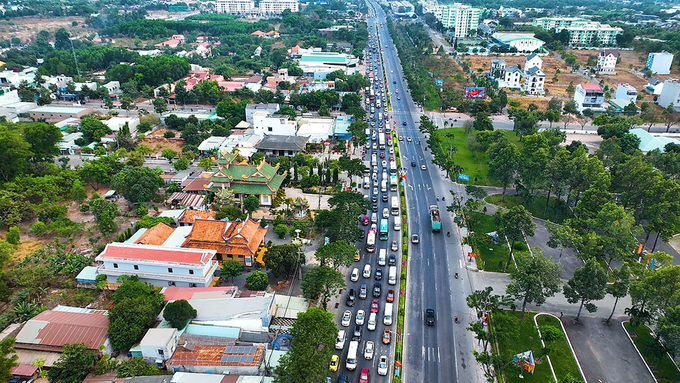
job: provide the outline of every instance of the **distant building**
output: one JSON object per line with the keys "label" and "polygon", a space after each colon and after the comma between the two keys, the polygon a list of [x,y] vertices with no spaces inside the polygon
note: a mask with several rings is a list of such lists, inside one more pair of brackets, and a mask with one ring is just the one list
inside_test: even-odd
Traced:
{"label": "distant building", "polygon": [[275,103],[268,103],[266,104],[262,103],[257,104],[247,104],[245,109],[246,115],[246,120],[251,126],[255,124],[254,123],[253,117],[256,112],[261,111],[265,111],[269,113],[269,114],[273,114],[279,110],[279,104]]}
{"label": "distant building", "polygon": [[321,80],[325,79],[327,74],[337,70],[342,70],[347,76],[357,72],[358,64],[359,60],[352,55],[344,53],[330,52],[324,52],[315,50],[301,54],[297,65],[303,70],[304,75],[314,77],[315,80]]}
{"label": "distant building", "polygon": [[604,24],[583,18],[571,17],[545,17],[533,20],[533,25],[541,27],[548,31],[561,32],[564,28],[569,32],[570,36],[569,46],[588,47],[601,45],[608,46],[612,46],[616,45],[616,36],[623,33],[622,29],[618,27],[612,27],[608,24]]}
{"label": "distant building", "polygon": [[252,13],[255,9],[255,4],[253,0],[217,0],[216,5],[216,13],[241,14],[247,14]]}
{"label": "distant building", "polygon": [[525,60],[525,64],[523,68],[525,72],[533,68],[543,69],[542,68],[543,59],[535,53],[531,53],[533,54],[528,55]]}
{"label": "distant building", "polygon": [[504,72],[502,79],[503,79],[503,83],[499,84],[499,88],[504,88],[519,89],[521,86],[522,70],[516,66],[512,66],[507,68]]}
{"label": "distant building", "polygon": [[599,52],[595,69],[598,74],[606,74],[611,75],[616,74],[616,66],[619,55],[618,50],[610,49],[606,49]]}
{"label": "distant building", "polygon": [[664,82],[663,80],[658,79],[650,78],[647,83],[643,89],[645,92],[653,95],[658,96],[662,93]]}
{"label": "distant building", "polygon": [[143,359],[152,364],[163,365],[165,361],[171,358],[174,354],[178,344],[179,338],[177,329],[173,328],[150,328],[140,342],[139,347],[141,351]]}
{"label": "distant building", "polygon": [[254,134],[262,137],[266,134],[274,135],[291,136],[296,135],[297,129],[297,122],[288,115],[286,114],[271,114],[264,110],[259,110],[253,114],[253,130]]}
{"label": "distant building", "polygon": [[573,25],[581,25],[589,22],[589,20],[584,18],[572,17],[544,17],[538,18],[533,20],[533,26],[537,26],[542,28],[548,31],[555,31],[559,32],[564,28],[570,27]]}
{"label": "distant building", "polygon": [[652,71],[653,74],[658,74],[665,75],[670,74],[671,67],[674,55],[665,51],[655,53],[649,53],[646,65],[646,69]]}
{"label": "distant building", "polygon": [[545,77],[546,77],[545,73],[538,67],[534,66],[524,72],[526,79],[525,84],[523,90],[530,94],[543,94],[544,92]]}
{"label": "distant building", "polygon": [[271,135],[265,134],[263,138],[256,146],[258,152],[264,153],[268,156],[293,156],[301,152],[305,149],[309,137],[303,136],[293,136]]}
{"label": "distant building", "polygon": [[292,12],[299,12],[299,0],[261,0],[259,3],[259,10],[260,14],[265,15],[277,15],[281,14],[285,10],[289,10]]}
{"label": "distant building", "polygon": [[637,103],[637,97],[638,93],[636,89],[632,86],[627,83],[625,84],[619,83],[617,87],[615,95],[615,99],[624,100],[628,100],[633,103]]}
{"label": "distant building", "polygon": [[454,37],[466,37],[473,34],[477,31],[477,27],[480,23],[481,9],[459,3],[453,3],[455,4],[443,5],[441,7],[441,22],[445,28],[455,29]]}
{"label": "distant building", "polygon": [[587,83],[585,84],[580,84],[576,86],[575,93],[573,99],[579,112],[581,112],[585,109],[590,109],[596,112],[600,112],[604,111],[603,105],[604,101],[604,92],[599,84]]}
{"label": "distant building", "polygon": [[93,107],[61,106],[41,106],[29,111],[29,116],[35,119],[41,119],[50,120],[55,119],[78,118],[94,113]]}
{"label": "distant building", "polygon": [[535,36],[533,32],[495,32],[492,36],[497,42],[509,48],[514,48],[519,52],[533,52],[541,50],[545,42],[539,39],[534,37]]}
{"label": "distant building", "polygon": [[680,110],[680,82],[676,79],[672,79],[665,80],[663,84],[663,88],[657,100],[657,104],[662,107],[666,108],[671,104],[676,110]]}

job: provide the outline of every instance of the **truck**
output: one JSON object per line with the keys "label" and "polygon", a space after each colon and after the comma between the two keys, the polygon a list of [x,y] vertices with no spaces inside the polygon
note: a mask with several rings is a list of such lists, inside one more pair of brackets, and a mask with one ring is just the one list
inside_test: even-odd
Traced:
{"label": "truck", "polygon": [[441,230],[441,226],[440,211],[437,205],[430,205],[429,210],[430,210],[430,214],[432,231],[434,232],[438,232]]}

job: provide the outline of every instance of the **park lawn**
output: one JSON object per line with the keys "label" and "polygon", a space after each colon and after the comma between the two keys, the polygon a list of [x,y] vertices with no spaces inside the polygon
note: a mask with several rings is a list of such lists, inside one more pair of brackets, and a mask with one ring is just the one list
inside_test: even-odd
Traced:
{"label": "park lawn", "polygon": [[[534,322],[535,313],[527,312],[522,320],[520,311],[504,311],[519,320],[519,336],[504,337],[500,336],[498,342],[501,357],[505,365],[504,369],[505,381],[509,383],[553,382],[554,381],[548,360],[543,358],[543,349],[537,328]],[[536,319],[539,325],[551,325],[562,332],[562,337],[553,344],[553,350],[550,355],[552,364],[559,381],[568,374],[578,379],[582,379],[574,356],[567,342],[566,337],[557,319],[548,315],[541,315]],[[511,364],[514,355],[532,350],[536,365],[533,376],[527,373],[523,374],[524,378],[519,378],[519,369]],[[497,332],[502,332],[504,328],[496,328]]]}
{"label": "park lawn", "polygon": [[495,217],[478,212],[474,212],[472,217],[474,234],[472,234],[473,248],[480,255],[477,259],[478,268],[486,271],[503,272],[504,266],[508,259],[509,255],[509,249],[504,238],[499,238],[499,245],[494,245],[492,239],[486,233],[497,231],[498,229],[494,221]]}
{"label": "park lawn", "polygon": [[501,202],[502,194],[494,194],[485,198],[485,201],[492,204],[508,208],[519,205],[524,205],[527,209],[534,217],[558,223],[560,223],[569,218],[574,218],[565,201],[559,200],[555,197],[550,197],[550,204],[548,208],[547,215],[545,210],[546,198],[545,196],[536,196],[527,204],[522,196],[506,194],[503,202]]}
{"label": "park lawn", "polygon": [[[455,163],[463,168],[463,174],[471,176],[468,184],[490,186],[503,186],[498,183],[493,181],[488,178],[488,157],[485,151],[472,151],[467,146],[465,131],[463,128],[446,128],[437,130],[436,134],[441,141],[445,152],[447,148],[452,146],[456,148],[457,152],[453,155]],[[515,135],[513,131],[502,130],[503,134],[512,142],[519,146],[519,137]]]}
{"label": "park lawn", "polygon": [[[636,346],[653,372],[658,382],[663,383],[680,382],[680,373],[672,360],[667,355],[651,333],[649,327],[642,325],[635,328],[627,321],[624,325]],[[652,349],[659,349],[659,356],[653,355]]]}

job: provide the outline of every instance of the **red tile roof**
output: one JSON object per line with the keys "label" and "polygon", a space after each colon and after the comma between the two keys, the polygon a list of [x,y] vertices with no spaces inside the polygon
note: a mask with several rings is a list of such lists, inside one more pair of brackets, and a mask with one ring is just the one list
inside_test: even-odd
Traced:
{"label": "red tile roof", "polygon": [[182,246],[183,248],[211,249],[221,254],[253,256],[264,239],[267,229],[259,227],[259,223],[251,219],[240,222],[235,221],[231,222],[197,219],[194,223],[193,227]]}
{"label": "red tile roof", "polygon": [[165,298],[165,301],[188,300],[192,299],[194,295],[198,293],[211,292],[229,292],[237,288],[233,286],[219,286],[217,287],[191,287],[187,288],[175,287],[167,287],[163,289],[163,293]]}
{"label": "red tile roof", "polygon": [[113,242],[107,245],[105,250],[95,259],[99,261],[109,260],[146,261],[156,262],[198,265],[202,266],[207,264],[215,255],[215,251],[201,249],[173,248],[149,245],[118,243]]}
{"label": "red tile roof", "polygon": [[16,348],[39,349],[46,349],[39,346],[50,346],[54,348],[61,348],[64,344],[83,343],[93,350],[98,350],[100,346],[106,343],[109,320],[106,310],[91,310],[87,312],[58,311],[57,309],[44,311],[28,321],[17,336]]}
{"label": "red tile roof", "polygon": [[207,178],[199,177],[197,178],[192,178],[188,179],[183,182],[183,190],[186,192],[197,191],[201,192],[205,191],[205,186],[210,182]]}
{"label": "red tile roof", "polygon": [[167,239],[173,233],[174,229],[167,225],[161,222],[155,226],[146,230],[134,243],[140,244],[161,246]]}
{"label": "red tile roof", "polygon": [[186,209],[182,217],[179,221],[181,223],[193,224],[196,219],[205,219],[203,220],[215,219],[217,212],[210,210],[194,210]]}
{"label": "red tile roof", "polygon": [[600,85],[592,83],[584,83],[586,84],[581,84],[581,85],[584,90],[593,91],[602,91],[602,89],[600,86]]}

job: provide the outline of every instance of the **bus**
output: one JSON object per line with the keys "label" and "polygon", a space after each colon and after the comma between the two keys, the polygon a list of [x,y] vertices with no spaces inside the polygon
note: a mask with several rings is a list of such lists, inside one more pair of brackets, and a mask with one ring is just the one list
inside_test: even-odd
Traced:
{"label": "bus", "polygon": [[383,134],[379,134],[378,141],[379,139],[379,149],[381,150],[385,150],[385,135]]}
{"label": "bus", "polygon": [[373,100],[375,99],[375,92],[373,88],[371,86],[370,93],[370,99]]}
{"label": "bus", "polygon": [[371,135],[371,131],[370,128],[366,128],[368,129],[365,129],[365,133],[367,140],[370,140]]}
{"label": "bus", "polygon": [[394,215],[398,215],[399,213],[399,197],[397,196],[392,196],[391,199],[391,214]]}
{"label": "bus", "polygon": [[393,174],[394,175],[390,175],[390,191],[395,192],[397,191],[398,187],[397,175]]}
{"label": "bus", "polygon": [[371,253],[375,252],[376,236],[376,232],[374,229],[370,229],[372,230],[369,230],[366,239],[366,251]]}
{"label": "bus", "polygon": [[396,161],[394,160],[390,160],[389,167],[390,174],[395,175],[397,174],[397,168]]}
{"label": "bus", "polygon": [[380,235],[379,239],[382,241],[387,241],[388,239],[388,234],[389,230],[388,219],[387,219],[382,218],[380,222]]}

